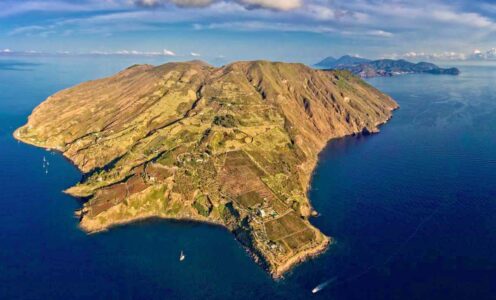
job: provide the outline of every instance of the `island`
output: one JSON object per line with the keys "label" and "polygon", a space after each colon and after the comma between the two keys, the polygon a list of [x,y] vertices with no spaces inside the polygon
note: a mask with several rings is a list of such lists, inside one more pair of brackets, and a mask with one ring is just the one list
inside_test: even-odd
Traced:
{"label": "island", "polygon": [[307,194],[319,153],[330,139],[356,134],[378,132],[378,126],[389,120],[398,106],[394,100],[347,71],[330,71],[316,70],[304,65],[263,61],[237,62],[217,68],[200,61],[161,64],[160,66],[134,65],[110,77],[83,83],[61,91],[49,97],[33,110],[26,124],[14,132],[14,137],[22,142],[60,152],[83,173],[81,181],[65,192],[85,201],[78,213],[81,229],[91,234],[114,226],[148,218],[159,218],[205,222],[225,227],[274,278],[280,277],[293,266],[326,250],[332,240],[308,221],[316,213],[311,206]]}
{"label": "island", "polygon": [[383,76],[387,77],[397,75],[421,73],[440,75],[459,75],[460,71],[456,68],[442,68],[432,63],[424,62],[414,63],[401,59],[400,60],[386,59],[372,60],[364,58],[345,55],[338,59],[331,57],[326,58],[314,65],[316,68],[325,69],[348,70],[354,74],[364,78]]}

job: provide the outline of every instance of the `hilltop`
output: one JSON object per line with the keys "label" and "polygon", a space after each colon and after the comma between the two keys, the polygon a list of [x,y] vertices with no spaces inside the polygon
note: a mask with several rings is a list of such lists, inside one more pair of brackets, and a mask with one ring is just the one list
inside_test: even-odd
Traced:
{"label": "hilltop", "polygon": [[424,62],[414,63],[403,60],[382,59],[378,60],[372,60],[346,55],[336,60],[332,60],[327,58],[313,66],[321,69],[325,69],[348,70],[354,74],[363,77],[392,76],[405,74],[422,73],[441,75],[457,75],[461,72],[456,68],[441,68],[435,64]]}
{"label": "hilltop", "polygon": [[336,60],[334,57],[328,57],[317,63],[315,66],[316,67],[324,69],[339,69],[342,67],[361,64],[370,62],[371,60],[364,58],[353,56],[347,55],[345,55]]}
{"label": "hilltop", "polygon": [[379,125],[387,121],[397,105],[392,99],[346,71],[327,71],[315,70],[300,64],[277,63],[264,61],[238,62],[216,68],[199,61],[181,63],[168,63],[160,66],[134,65],[108,78],[86,82],[59,92],[49,97],[33,111],[26,124],[14,132],[16,139],[36,146],[59,151],[77,166],[84,175],[80,182],[65,192],[86,200],[79,213],[81,228],[88,232],[98,232],[116,225],[152,217],[201,221],[225,226],[274,277],[279,277],[293,265],[325,250],[331,240],[308,221],[314,213],[307,195],[311,175],[317,162],[317,156],[329,140],[353,134],[376,132]]}

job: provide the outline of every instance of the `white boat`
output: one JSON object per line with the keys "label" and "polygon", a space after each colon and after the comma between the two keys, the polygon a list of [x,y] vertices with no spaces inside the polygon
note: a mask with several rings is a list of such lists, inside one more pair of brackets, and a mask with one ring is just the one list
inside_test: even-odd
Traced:
{"label": "white boat", "polygon": [[184,255],[183,251],[181,251],[179,260],[182,261],[185,259],[185,255]]}
{"label": "white boat", "polygon": [[318,285],[313,289],[312,288],[312,293],[314,294],[319,292],[323,289],[328,285],[333,282],[336,281],[337,277],[334,277]]}

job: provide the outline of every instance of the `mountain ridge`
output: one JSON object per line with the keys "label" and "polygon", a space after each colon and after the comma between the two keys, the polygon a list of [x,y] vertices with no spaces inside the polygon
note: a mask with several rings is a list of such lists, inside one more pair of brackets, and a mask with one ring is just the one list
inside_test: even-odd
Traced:
{"label": "mountain ridge", "polygon": [[344,55],[337,59],[333,57],[328,57],[324,59],[316,64],[314,66],[322,68],[331,69],[335,69],[340,67],[341,66],[345,66],[358,64],[370,62],[372,60],[364,58],[355,56],[348,55]]}

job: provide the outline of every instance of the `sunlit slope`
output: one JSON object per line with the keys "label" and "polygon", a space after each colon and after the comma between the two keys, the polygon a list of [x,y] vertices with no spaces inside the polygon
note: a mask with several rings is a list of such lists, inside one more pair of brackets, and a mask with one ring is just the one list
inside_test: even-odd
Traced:
{"label": "sunlit slope", "polygon": [[330,240],[307,221],[312,211],[307,195],[308,184],[320,151],[330,139],[356,133],[378,131],[377,126],[388,120],[397,105],[393,100],[346,71],[318,71],[299,64],[277,63],[263,61],[237,62],[217,69],[199,61],[183,63],[170,63],[155,67],[147,65],[133,66],[109,78],[87,82],[62,91],[50,97],[35,109],[26,124],[13,134],[20,140],[37,146],[59,150],[85,174],[82,181],[67,191],[72,195],[89,199],[80,211],[81,227],[90,232],[103,230],[113,225],[150,217],[189,219],[215,223],[227,227],[274,276],[280,276],[294,264],[326,249]]}

